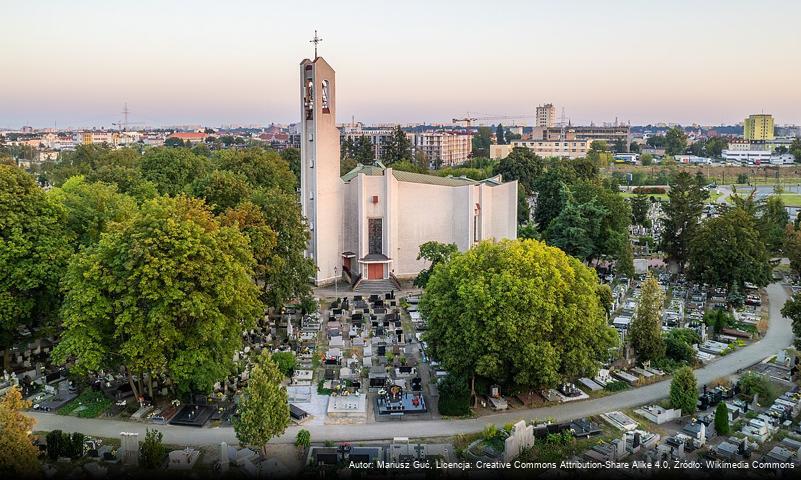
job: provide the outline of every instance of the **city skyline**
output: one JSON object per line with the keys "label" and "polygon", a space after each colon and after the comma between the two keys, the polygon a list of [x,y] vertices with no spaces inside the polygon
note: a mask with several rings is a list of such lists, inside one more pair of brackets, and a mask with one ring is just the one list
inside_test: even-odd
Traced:
{"label": "city skyline", "polygon": [[[752,113],[772,113],[778,124],[801,123],[800,67],[786,60],[801,40],[791,21],[801,13],[801,6],[787,2],[672,2],[670,11],[629,1],[599,3],[576,1],[557,6],[541,2],[508,2],[501,8],[474,2],[451,4],[406,3],[389,14],[364,2],[314,2],[307,7],[239,1],[227,3],[223,11],[211,2],[139,2],[135,8],[116,8],[112,2],[85,1],[68,5],[44,1],[29,5],[14,3],[5,8],[6,26],[0,36],[3,56],[10,72],[0,78],[0,127],[110,127],[121,120],[123,103],[129,103],[131,124],[161,125],[198,124],[202,125],[289,123],[299,120],[296,67],[301,59],[314,56],[310,40],[316,27],[323,39],[319,54],[338,66],[340,121],[355,119],[369,123],[449,122],[452,117],[533,113],[539,103],[554,103],[575,125],[596,122],[734,124]],[[752,9],[759,8],[759,25]]]}

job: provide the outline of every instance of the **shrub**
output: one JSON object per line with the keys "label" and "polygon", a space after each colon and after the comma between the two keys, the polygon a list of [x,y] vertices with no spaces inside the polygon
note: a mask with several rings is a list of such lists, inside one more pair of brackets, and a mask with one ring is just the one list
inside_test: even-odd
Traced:
{"label": "shrub", "polygon": [[467,415],[470,411],[470,391],[465,377],[454,375],[449,375],[438,382],[438,390],[439,394],[438,407],[440,414],[448,416],[462,416]]}
{"label": "shrub", "polygon": [[155,429],[147,429],[144,441],[140,444],[139,449],[140,456],[139,461],[141,467],[148,469],[152,469],[160,467],[163,463],[166,453],[166,447],[162,444],[163,434]]}
{"label": "shrub", "polygon": [[487,441],[492,440],[498,436],[498,427],[494,424],[487,424],[484,429],[482,433],[482,438]]}
{"label": "shrub", "polygon": [[614,380],[616,381],[611,381],[606,383],[604,389],[611,392],[617,392],[628,389],[628,385],[625,381],[620,381]]}
{"label": "shrub", "polygon": [[735,321],[733,315],[727,311],[719,309],[713,309],[705,313],[703,319],[704,323],[708,326],[712,326],[716,334],[719,333],[723,328],[727,328],[733,325]]}
{"label": "shrub", "polygon": [[293,352],[276,352],[272,354],[272,359],[276,364],[279,370],[285,376],[290,376],[292,373],[296,365],[296,358]]}
{"label": "shrub", "polygon": [[646,194],[650,195],[661,194],[666,194],[666,189],[663,187],[659,187],[649,186],[647,187],[636,187],[631,191],[636,194]]}
{"label": "shrub", "polygon": [[720,402],[716,408],[714,420],[715,430],[718,435],[727,435],[730,430],[728,415],[728,408],[725,402]]}
{"label": "shrub", "polygon": [[309,448],[311,443],[311,435],[309,431],[305,429],[300,429],[297,434],[295,444],[298,447]]}
{"label": "shrub", "polygon": [[63,445],[63,432],[60,430],[54,430],[49,432],[46,436],[47,446],[47,455],[51,460],[55,460],[62,456],[66,446]]}
{"label": "shrub", "polygon": [[751,396],[757,393],[763,400],[770,395],[770,384],[766,377],[757,373],[748,371],[744,373],[739,380],[740,389],[741,393]]}
{"label": "shrub", "polygon": [[72,435],[64,434],[63,439],[67,446],[68,447],[64,453],[64,455],[74,459],[78,459],[82,457],[84,453],[84,444],[85,436],[79,432],[73,432]]}

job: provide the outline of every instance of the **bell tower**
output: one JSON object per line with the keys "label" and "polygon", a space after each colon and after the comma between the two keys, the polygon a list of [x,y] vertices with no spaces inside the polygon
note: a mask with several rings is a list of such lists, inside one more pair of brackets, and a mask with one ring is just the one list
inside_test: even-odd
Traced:
{"label": "bell tower", "polygon": [[343,183],[340,176],[340,134],[336,124],[335,72],[323,58],[316,56],[317,45],[320,41],[315,31],[315,60],[304,59],[300,64],[301,138],[301,198],[302,212],[308,223],[310,238],[307,253],[316,263],[315,285],[330,284],[342,274],[341,258],[343,239]]}

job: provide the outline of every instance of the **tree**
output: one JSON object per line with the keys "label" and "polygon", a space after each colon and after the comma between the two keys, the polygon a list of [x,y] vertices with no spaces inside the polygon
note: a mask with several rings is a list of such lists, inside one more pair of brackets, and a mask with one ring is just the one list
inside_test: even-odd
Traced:
{"label": "tree", "polygon": [[[531,224],[531,210],[529,200],[526,189],[523,185],[518,185],[518,189],[517,222],[519,226]],[[532,236],[527,238],[533,238]]]}
{"label": "tree", "polygon": [[294,174],[296,181],[295,185],[297,188],[300,184],[301,171],[301,167],[300,150],[297,148],[291,147],[287,148],[280,153],[281,158],[285,160],[287,163],[291,172]]}
{"label": "tree", "polygon": [[438,410],[441,415],[459,417],[464,416],[470,413],[470,400],[471,394],[466,376],[449,374],[437,382],[438,400]]}
{"label": "tree", "polygon": [[[801,275],[801,226],[788,225],[786,228],[783,249],[785,255],[789,258],[791,268],[797,275]],[[801,217],[801,212],[798,213]]]}
{"label": "tree", "polygon": [[680,172],[676,177],[668,193],[669,201],[667,205],[663,207],[665,215],[661,249],[665,252],[670,260],[677,262],[682,270],[688,258],[690,241],[693,237],[698,227],[703,209],[704,200],[707,195],[693,180],[687,172]]}
{"label": "tree", "polygon": [[536,179],[544,172],[544,161],[530,149],[522,147],[514,147],[508,156],[500,160],[496,166],[494,172],[495,175],[500,174],[504,181],[518,180],[519,184],[525,187],[526,191],[530,192],[534,191]]}
{"label": "tree", "polygon": [[305,257],[309,236],[308,229],[300,209],[296,194],[284,192],[278,189],[257,189],[251,197],[251,201],[261,209],[268,226],[277,236],[273,253],[270,257],[270,263],[266,264],[262,283],[265,301],[268,306],[279,309],[292,299],[297,299],[309,294],[311,288],[308,280],[314,275],[316,267],[312,259]]}
{"label": "tree", "polygon": [[496,128],[496,143],[499,145],[505,145],[506,143],[505,130],[502,124],[498,124]]}
{"label": "tree", "polygon": [[735,207],[728,210],[718,217],[707,219],[696,232],[690,243],[689,256],[689,276],[694,280],[717,287],[735,287],[742,288],[747,281],[761,287],[767,285],[771,278],[771,268],[767,251],[764,243],[754,225],[753,219],[743,208]]}
{"label": "tree", "polygon": [[186,148],[154,148],[146,151],[142,158],[140,165],[143,178],[152,182],[156,187],[159,193],[174,196],[184,191],[184,187],[195,179],[200,177],[207,171],[207,158],[196,155]]}
{"label": "tree", "polygon": [[[700,339],[695,331],[690,329],[674,329],[664,336],[665,352],[666,357],[676,362],[690,365],[694,364],[696,357],[696,353],[691,345],[700,343]],[[683,331],[688,332],[695,337],[680,333]]]}
{"label": "tree", "polygon": [[649,272],[642,286],[640,300],[630,326],[628,334],[629,341],[638,358],[641,362],[657,360],[663,358],[665,354],[665,345],[662,335],[662,314],[665,298],[664,294],[658,282]]}
{"label": "tree", "polygon": [[0,475],[6,478],[26,478],[34,476],[39,472],[38,449],[33,445],[30,433],[35,423],[34,419],[23,414],[23,410],[30,408],[31,402],[24,400],[18,387],[14,386],[7,390],[0,403],[0,452]]}
{"label": "tree", "polygon": [[[53,353],[54,360],[61,363],[73,360],[72,370],[79,374],[125,366],[134,392],[140,394],[144,375],[152,379],[163,374],[179,392],[209,392],[213,384],[231,371],[233,354],[241,347],[241,332],[252,327],[263,314],[263,306],[258,297],[258,288],[252,280],[254,260],[246,237],[235,228],[222,226],[201,201],[182,196],[177,198],[162,197],[146,202],[132,220],[102,236],[100,241],[74,256],[62,283],[65,298],[61,311],[64,329],[61,341]],[[147,382],[148,394],[152,396],[152,382]],[[139,379],[139,390],[134,383],[134,375]]]}
{"label": "tree", "polygon": [[271,438],[282,434],[290,423],[290,417],[287,391],[282,385],[283,376],[267,352],[263,352],[258,360],[251,368],[248,379],[248,384],[244,391],[238,406],[238,412],[234,419],[234,428],[238,439],[244,444],[260,447],[265,453],[267,444]]}
{"label": "tree", "polygon": [[713,158],[720,158],[722,154],[722,150],[728,148],[728,140],[723,137],[712,137],[706,140],[705,146],[705,150],[707,155]]}
{"label": "tree", "polygon": [[643,153],[640,158],[640,162],[642,166],[651,166],[653,163],[653,155],[649,153]]}
{"label": "tree", "polygon": [[789,152],[794,156],[796,164],[797,163],[801,162],[801,138],[797,137],[792,142],[789,148]]}
{"label": "tree", "polygon": [[144,440],[139,446],[139,462],[140,466],[146,469],[153,469],[161,467],[164,462],[164,458],[167,454],[167,450],[163,443],[163,434],[159,430],[147,428]]}
{"label": "tree", "polygon": [[190,185],[188,189],[191,194],[196,197],[201,198],[207,203],[214,213],[219,214],[227,209],[235,207],[251,194],[251,188],[246,177],[244,175],[225,170],[214,170],[208,174],[195,180]]}
{"label": "tree", "polygon": [[643,226],[649,226],[650,222],[648,218],[648,213],[651,207],[651,203],[647,195],[643,194],[638,194],[635,196],[630,198],[630,202],[632,214],[633,223]]}
{"label": "tree", "polygon": [[309,431],[305,429],[300,429],[296,435],[295,446],[300,447],[306,449],[310,447],[311,443],[311,435]]}
{"label": "tree", "polygon": [[341,160],[340,167],[340,176],[343,176],[352,170],[357,167],[358,163],[357,161],[350,157],[346,157]]}
{"label": "tree", "polygon": [[294,194],[297,181],[288,164],[277,152],[260,148],[246,148],[248,149],[227,150],[216,152],[212,160],[215,166],[219,169],[242,175],[253,188],[277,189],[284,192]]}
{"label": "tree", "polygon": [[635,274],[633,252],[630,241],[622,244],[621,250],[616,257],[615,268],[617,274],[622,275],[628,278],[633,278]]}
{"label": "tree", "polygon": [[17,167],[0,164],[0,347],[5,351],[4,364],[9,369],[8,351],[18,326],[42,323],[52,320],[60,298],[58,284],[71,253],[67,234],[63,228],[66,218],[64,208],[46,194],[34,181],[33,177]]}
{"label": "tree", "polygon": [[613,144],[612,148],[614,153],[623,153],[627,151],[627,148],[625,140],[621,138],[617,138]]}
{"label": "tree", "polygon": [[545,231],[544,236],[548,243],[561,249],[565,252],[583,261],[591,258],[597,250],[596,238],[600,235],[600,219],[607,212],[594,200],[584,203],[579,203],[569,194],[567,202],[559,215],[553,220]]}
{"label": "tree", "polygon": [[773,254],[780,254],[784,245],[786,230],[789,223],[789,215],[781,196],[774,195],[769,197],[760,207],[760,214],[756,223],[761,237],[769,252]]}
{"label": "tree", "polygon": [[116,186],[98,182],[89,184],[81,175],[69,179],[62,186],[52,189],[48,194],[53,200],[64,207],[66,214],[65,227],[76,241],[76,246],[86,246],[96,242],[100,239],[100,235],[107,229],[110,224],[124,222],[131,218],[138,208],[134,198],[118,192]]}
{"label": "tree", "polygon": [[456,244],[445,244],[434,241],[429,241],[420,245],[417,260],[425,260],[431,263],[427,269],[422,270],[414,280],[414,286],[424,289],[437,264],[448,261],[452,255],[458,252],[458,248]]}
{"label": "tree", "polygon": [[382,157],[382,160],[385,165],[389,165],[397,162],[406,161],[410,161],[413,159],[412,152],[412,146],[411,142],[403,131],[400,126],[397,126],[388,140],[384,145]]}
{"label": "tree", "polygon": [[801,294],[796,293],[792,298],[785,302],[784,306],[782,307],[781,314],[791,320],[792,324],[792,329],[795,337],[794,344],[797,349],[801,349]]}
{"label": "tree", "polygon": [[472,156],[475,158],[488,158],[490,154],[491,136],[491,131],[489,127],[478,127],[477,133],[472,137]]}
{"label": "tree", "polygon": [[641,148],[639,143],[633,141],[633,142],[630,143],[629,148],[629,152],[634,153],[639,153],[641,152]]}
{"label": "tree", "polygon": [[673,156],[685,153],[687,146],[687,136],[682,128],[678,127],[672,127],[666,132],[664,141],[665,150],[667,155]]}
{"label": "tree", "polygon": [[715,412],[714,422],[715,428],[715,432],[719,435],[725,435],[729,434],[730,430],[729,420],[728,415],[728,408],[725,402],[721,401],[717,406]]}
{"label": "tree", "polygon": [[576,175],[574,170],[566,166],[559,165],[551,167],[534,182],[534,190],[537,194],[537,199],[535,211],[535,220],[538,225],[543,232],[557,216],[561,213],[567,199],[567,195],[566,188],[576,180]]}
{"label": "tree", "polygon": [[605,312],[596,293],[598,282],[596,273],[562,251],[535,240],[503,240],[495,243],[483,241],[466,252],[454,254],[449,261],[438,266],[429,279],[420,304],[421,311],[430,324],[425,338],[429,345],[432,357],[440,361],[451,374],[469,378],[474,398],[476,377],[522,388],[537,388],[556,385],[559,381],[595,374],[601,361],[607,359],[609,352],[617,343],[617,333],[607,325]]}
{"label": "tree", "polygon": [[610,152],[607,142],[602,140],[596,140],[591,142],[589,151],[587,153],[586,157],[590,162],[598,167],[604,167],[610,164],[613,160],[613,156]]}
{"label": "tree", "polygon": [[363,135],[356,138],[353,143],[353,151],[351,156],[358,162],[364,164],[373,164],[375,160],[375,154],[374,147],[369,137]]}
{"label": "tree", "polygon": [[698,393],[697,388],[697,382],[691,367],[682,367],[675,371],[673,377],[671,384],[669,397],[672,408],[677,408],[681,410],[683,415],[688,415],[693,414],[696,410],[697,397]]}
{"label": "tree", "polygon": [[294,369],[296,365],[296,358],[294,353],[290,351],[285,352],[274,352],[272,355],[272,360],[275,364],[281,373],[285,376],[291,376]]}

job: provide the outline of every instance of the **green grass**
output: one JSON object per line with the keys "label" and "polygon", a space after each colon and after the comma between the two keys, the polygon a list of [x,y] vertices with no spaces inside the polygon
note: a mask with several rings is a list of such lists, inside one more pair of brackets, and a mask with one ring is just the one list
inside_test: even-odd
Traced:
{"label": "green grass", "polygon": [[780,195],[781,198],[786,206],[795,207],[801,207],[801,194],[793,194],[785,193]]}
{"label": "green grass", "polygon": [[112,400],[100,392],[89,389],[83,391],[80,395],[62,407],[58,409],[57,413],[61,415],[73,415],[82,418],[95,418],[107,410],[112,405]]}

